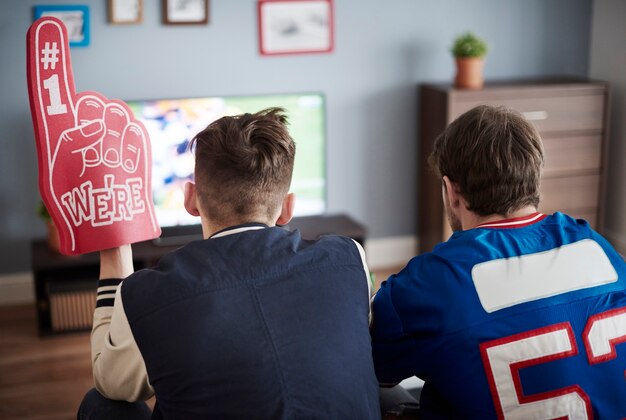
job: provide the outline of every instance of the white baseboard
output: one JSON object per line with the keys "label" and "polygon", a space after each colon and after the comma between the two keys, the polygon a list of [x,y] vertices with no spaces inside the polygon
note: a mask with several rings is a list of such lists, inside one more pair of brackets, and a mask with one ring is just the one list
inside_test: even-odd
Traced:
{"label": "white baseboard", "polygon": [[[416,255],[418,243],[416,236],[409,235],[407,236],[401,236],[371,239],[367,240],[366,245],[366,253],[368,265],[371,270],[384,269],[384,268],[404,266],[410,259]],[[14,273],[6,275],[0,275],[0,306],[5,306],[17,304],[35,303],[33,276],[31,272],[24,272],[22,273]]]}
{"label": "white baseboard", "polygon": [[418,241],[417,237],[412,235],[401,236],[371,239],[367,239],[365,249],[368,266],[370,270],[375,270],[385,268],[403,266],[407,264],[410,259],[417,255]]}
{"label": "white baseboard", "polygon": [[31,272],[26,272],[22,273],[14,273],[6,275],[0,275],[0,306],[5,306],[19,304],[34,303],[35,299],[33,279],[33,276]]}
{"label": "white baseboard", "polygon": [[[371,239],[367,240],[365,248],[368,266],[372,270],[404,266],[412,258],[417,255],[418,241],[417,237],[412,235]],[[29,272],[0,275],[0,306],[16,304],[31,303],[35,301],[34,296],[33,275]],[[626,242],[620,239],[622,235],[604,229],[604,235],[622,255],[626,255]]]}

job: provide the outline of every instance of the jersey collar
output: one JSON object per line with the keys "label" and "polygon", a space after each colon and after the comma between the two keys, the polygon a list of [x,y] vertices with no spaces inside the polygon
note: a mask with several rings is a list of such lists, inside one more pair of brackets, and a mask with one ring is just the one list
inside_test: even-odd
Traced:
{"label": "jersey collar", "polygon": [[248,223],[226,228],[219,231],[209,237],[209,239],[217,238],[239,233],[247,231],[264,229],[269,227],[265,224],[259,223]]}
{"label": "jersey collar", "polygon": [[530,215],[514,218],[507,219],[484,223],[477,226],[477,228],[499,228],[503,229],[516,228],[528,226],[533,224],[539,222],[547,217],[547,215],[537,212]]}

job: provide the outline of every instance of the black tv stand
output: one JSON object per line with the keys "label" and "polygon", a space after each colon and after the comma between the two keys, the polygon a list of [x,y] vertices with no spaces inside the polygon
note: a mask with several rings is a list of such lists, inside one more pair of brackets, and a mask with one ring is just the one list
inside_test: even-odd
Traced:
{"label": "black tv stand", "polygon": [[[91,326],[99,268],[99,253],[93,253],[70,257],[64,256],[50,250],[45,240],[32,241],[32,261],[39,331],[40,335],[45,335],[85,330],[89,330]],[[366,227],[346,215],[324,215],[294,218],[285,228],[292,230],[299,229],[304,239],[315,239],[321,235],[333,233],[351,237],[365,246]],[[152,240],[133,244],[133,258],[135,270],[156,265],[162,256],[193,240],[202,238],[200,226],[189,226],[182,236],[166,236],[156,244]]]}
{"label": "black tv stand", "polygon": [[[366,231],[365,227],[348,216],[339,214],[339,215],[306,216],[293,218],[291,222],[283,228],[291,230],[299,229],[304,239],[315,239],[320,236],[327,234],[338,234],[350,237],[354,239],[363,245],[365,244]],[[167,247],[174,246],[182,246],[192,241],[202,239],[202,230],[200,225],[189,225],[164,228],[162,236],[151,241],[154,245]]]}
{"label": "black tv stand", "polygon": [[346,215],[340,214],[336,215],[308,216],[295,218],[285,227],[291,230],[299,229],[304,239],[316,239],[320,236],[328,234],[337,234],[349,237],[355,240],[364,246],[367,232],[365,226]]}
{"label": "black tv stand", "polygon": [[150,241],[156,246],[182,246],[195,240],[199,240],[203,238],[201,225],[193,225],[169,227],[162,228],[162,233],[160,237]]}

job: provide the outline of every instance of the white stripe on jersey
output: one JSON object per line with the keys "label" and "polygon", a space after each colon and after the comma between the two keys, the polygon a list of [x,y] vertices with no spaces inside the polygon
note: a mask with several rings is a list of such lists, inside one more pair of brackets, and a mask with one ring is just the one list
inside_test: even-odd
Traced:
{"label": "white stripe on jersey", "polygon": [[617,274],[604,251],[598,243],[590,239],[586,239],[547,251],[515,257],[498,259],[478,264],[472,268],[472,279],[483,308],[489,313],[519,304],[568,292],[602,285],[615,282],[618,278]]}
{"label": "white stripe on jersey", "polygon": [[536,214],[523,218],[519,218],[519,220],[512,220],[514,221],[506,220],[486,223],[482,224],[476,227],[483,228],[506,227],[514,227],[518,225],[522,225],[531,224],[541,218],[545,217],[545,215],[541,213],[536,213]]}

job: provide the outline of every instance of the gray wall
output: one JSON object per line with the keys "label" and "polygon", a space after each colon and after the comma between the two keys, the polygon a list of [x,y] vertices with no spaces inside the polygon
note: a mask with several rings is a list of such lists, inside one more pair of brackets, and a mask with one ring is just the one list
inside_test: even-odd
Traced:
{"label": "gray wall", "polygon": [[622,253],[626,255],[626,220],[624,216],[626,212],[626,166],[623,161],[626,154],[626,74],[624,70],[626,66],[626,3],[622,0],[594,0],[591,39],[590,66],[590,77],[611,81],[610,145],[609,149],[607,194],[604,233]]}
{"label": "gray wall", "polygon": [[96,90],[111,98],[140,98],[323,91],[328,99],[328,207],[330,212],[347,212],[367,225],[372,238],[414,234],[416,223],[416,158],[417,108],[416,85],[425,81],[451,81],[454,71],[449,49],[454,36],[469,29],[488,40],[491,48],[485,71],[487,78],[506,78],[555,74],[587,75],[592,0],[392,0],[335,0],[336,48],[332,54],[279,57],[263,57],[258,54],[256,0],[212,0],[209,26],[173,27],[161,25],[160,0],[144,0],[144,24],[128,26],[107,25],[105,0],[92,1],[24,0],[4,0],[0,17],[0,48],[2,67],[0,106],[0,128],[2,147],[0,154],[0,274],[30,269],[29,241],[44,234],[44,224],[34,215],[38,199],[36,158],[25,83],[25,34],[32,19],[33,4],[88,3],[91,7],[91,46],[71,49],[77,90]]}

